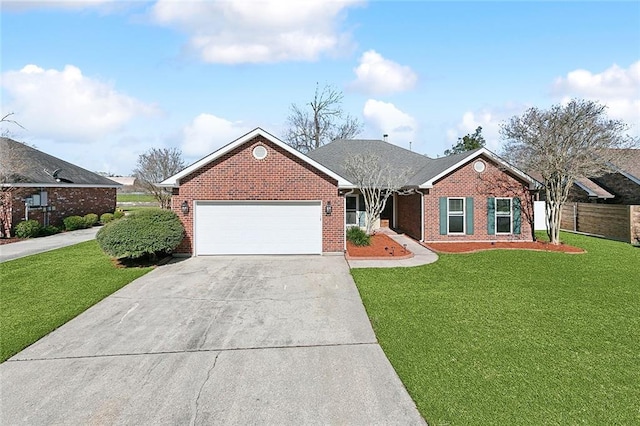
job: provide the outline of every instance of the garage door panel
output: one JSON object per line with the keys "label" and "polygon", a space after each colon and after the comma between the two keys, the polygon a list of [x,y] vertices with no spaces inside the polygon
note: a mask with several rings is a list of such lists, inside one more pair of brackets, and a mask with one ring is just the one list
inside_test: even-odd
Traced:
{"label": "garage door panel", "polygon": [[322,219],[320,202],[240,202],[218,203],[196,202],[195,235],[196,255],[235,254],[319,254],[322,250]]}

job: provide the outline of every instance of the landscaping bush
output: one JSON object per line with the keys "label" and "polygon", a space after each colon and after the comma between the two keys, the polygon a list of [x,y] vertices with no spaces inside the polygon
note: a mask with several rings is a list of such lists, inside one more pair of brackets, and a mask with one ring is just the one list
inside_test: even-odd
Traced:
{"label": "landscaping bush", "polygon": [[52,225],[48,225],[41,228],[38,234],[39,237],[41,237],[53,235],[61,232],[60,228],[57,227]]}
{"label": "landscaping bush", "polygon": [[37,237],[41,229],[40,223],[36,220],[27,220],[18,223],[15,228],[15,233],[16,237],[21,238],[30,238]]}
{"label": "landscaping bush", "polygon": [[63,219],[65,230],[70,231],[87,228],[86,222],[84,218],[80,216],[74,215]]}
{"label": "landscaping bush", "polygon": [[124,217],[125,215],[124,211],[117,209],[113,214],[113,219],[119,219]]}
{"label": "landscaping bush", "polygon": [[89,213],[84,216],[85,224],[87,228],[92,227],[98,223],[98,215],[93,213]]}
{"label": "landscaping bush", "polygon": [[105,213],[100,216],[100,221],[102,224],[106,224],[114,220],[114,214],[112,213]]}
{"label": "landscaping bush", "polygon": [[170,253],[182,240],[184,236],[184,229],[181,222],[176,214],[170,210],[154,209],[141,209],[120,220],[114,220],[103,227],[98,233],[96,238],[98,243],[104,252],[113,257],[135,259],[147,255],[153,258],[159,254]]}
{"label": "landscaping bush", "polygon": [[366,246],[370,245],[370,236],[366,234],[366,232],[357,226],[352,226],[347,229],[347,233],[346,237],[348,241],[357,246]]}

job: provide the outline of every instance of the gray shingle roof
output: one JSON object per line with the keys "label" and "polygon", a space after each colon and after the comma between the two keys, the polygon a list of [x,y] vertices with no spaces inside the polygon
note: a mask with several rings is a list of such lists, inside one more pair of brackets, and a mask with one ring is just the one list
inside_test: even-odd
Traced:
{"label": "gray shingle roof", "polygon": [[3,183],[16,183],[24,185],[28,184],[52,186],[79,185],[88,186],[92,185],[104,187],[118,187],[122,185],[107,178],[21,143],[3,136],[0,140],[0,152],[3,158],[0,164],[0,173],[3,177]]}
{"label": "gray shingle roof", "polygon": [[347,174],[344,168],[344,162],[346,157],[354,154],[373,153],[377,155],[394,169],[402,170],[408,168],[413,172],[406,182],[405,186],[418,186],[437,176],[441,173],[468,157],[473,155],[477,150],[470,151],[445,157],[434,159],[380,140],[366,140],[362,139],[348,140],[337,140],[311,151],[307,155],[320,164],[350,180],[354,177]]}

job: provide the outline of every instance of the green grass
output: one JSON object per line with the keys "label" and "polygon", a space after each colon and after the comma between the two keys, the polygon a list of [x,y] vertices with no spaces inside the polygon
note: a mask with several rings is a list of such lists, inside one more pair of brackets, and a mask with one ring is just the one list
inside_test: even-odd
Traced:
{"label": "green grass", "polygon": [[0,263],[0,363],[76,316],[115,291],[148,272],[152,268],[116,268],[111,261],[99,248],[95,240],[7,262]]}
{"label": "green grass", "polygon": [[135,203],[146,202],[150,203],[153,202],[158,202],[152,195],[148,194],[136,194],[118,193],[117,196],[117,202],[131,202]]}
{"label": "green grass", "polygon": [[562,233],[563,242],[587,249],[587,254],[571,255],[560,253],[500,250],[458,255],[442,255],[436,263],[415,268],[371,269],[353,269],[353,275],[380,343],[425,419],[433,425],[606,424],[640,424],[640,249],[624,243]]}

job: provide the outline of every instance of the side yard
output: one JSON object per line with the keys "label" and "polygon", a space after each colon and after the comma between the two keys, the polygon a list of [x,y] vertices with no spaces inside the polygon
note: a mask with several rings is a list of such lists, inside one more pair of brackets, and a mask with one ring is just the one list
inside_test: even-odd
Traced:
{"label": "side yard", "polygon": [[586,249],[586,254],[499,250],[467,254],[441,254],[438,262],[422,267],[403,269],[356,269],[352,272],[379,341],[425,419],[432,425],[517,424],[640,424],[640,368],[640,279],[638,274],[640,249],[623,243],[564,233],[561,237],[566,243]]}
{"label": "side yard", "polygon": [[0,264],[0,363],[7,359],[135,279],[149,272],[153,268],[117,268],[108,256],[104,254],[94,240],[64,248],[7,262]]}

